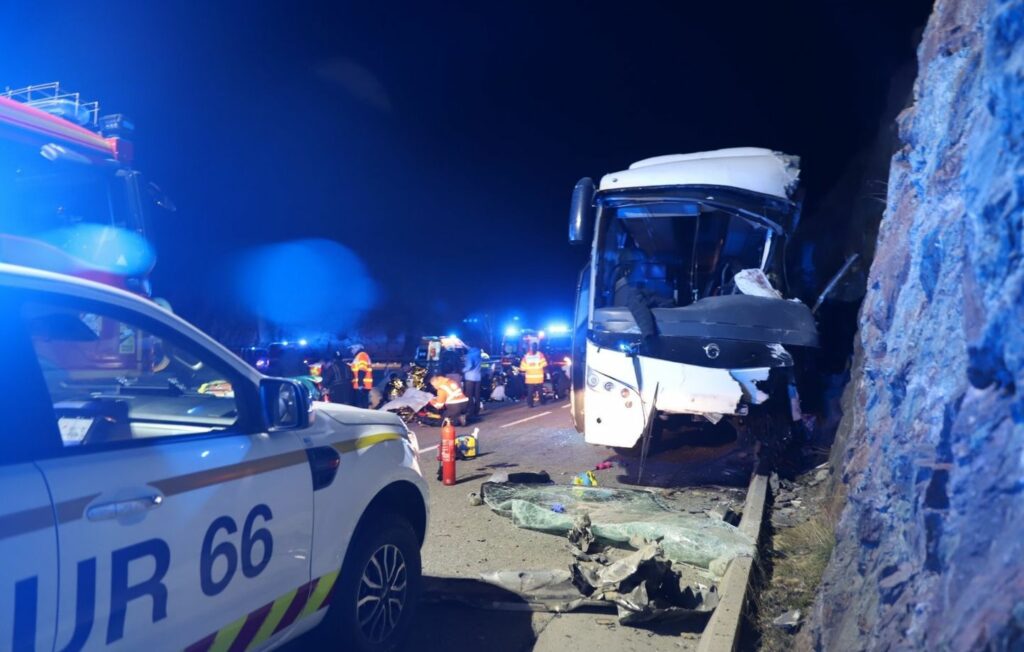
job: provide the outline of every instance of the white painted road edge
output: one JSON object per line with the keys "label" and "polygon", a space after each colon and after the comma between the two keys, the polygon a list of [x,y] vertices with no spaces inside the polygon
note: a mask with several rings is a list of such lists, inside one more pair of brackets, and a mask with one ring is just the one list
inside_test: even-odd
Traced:
{"label": "white painted road edge", "polygon": [[512,422],[500,426],[501,429],[520,424],[526,422],[552,414],[552,411],[546,411],[541,413]]}
{"label": "white painted road edge", "polygon": [[423,448],[419,450],[419,454],[421,455],[427,452],[433,451],[438,449],[439,445],[435,443],[435,445],[429,447]]}

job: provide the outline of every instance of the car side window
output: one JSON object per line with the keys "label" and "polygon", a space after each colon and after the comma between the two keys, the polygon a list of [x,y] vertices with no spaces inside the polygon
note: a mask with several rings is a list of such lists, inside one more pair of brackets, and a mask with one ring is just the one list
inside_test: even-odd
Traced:
{"label": "car side window", "polygon": [[171,332],[158,336],[139,324],[137,316],[101,305],[65,304],[58,299],[50,301],[29,299],[22,303],[22,315],[49,392],[64,447],[101,445],[105,443],[209,433],[227,429],[237,423],[240,411],[229,373],[222,369],[224,365],[212,355],[196,354],[194,345],[186,348]]}

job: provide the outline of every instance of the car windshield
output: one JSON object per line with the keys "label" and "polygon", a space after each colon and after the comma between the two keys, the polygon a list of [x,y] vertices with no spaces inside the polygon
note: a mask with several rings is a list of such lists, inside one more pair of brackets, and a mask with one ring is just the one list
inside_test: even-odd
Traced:
{"label": "car windshield", "polygon": [[600,255],[597,271],[596,307],[614,306],[616,289],[627,285],[642,291],[663,306],[683,306],[704,297],[732,293],[732,277],[743,269],[764,268],[771,252],[772,232],[764,225],[728,212],[703,206],[693,201],[658,198],[603,198],[600,204]]}
{"label": "car windshield", "polygon": [[19,236],[34,237],[81,224],[111,226],[143,234],[143,228],[140,203],[134,198],[132,172],[108,162],[97,162],[55,144],[31,145],[2,141],[0,148],[0,232]]}

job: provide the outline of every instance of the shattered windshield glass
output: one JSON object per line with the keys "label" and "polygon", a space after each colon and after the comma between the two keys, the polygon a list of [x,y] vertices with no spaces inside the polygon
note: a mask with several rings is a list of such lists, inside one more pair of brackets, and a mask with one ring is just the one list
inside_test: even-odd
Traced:
{"label": "shattered windshield glass", "polygon": [[665,307],[684,306],[704,297],[734,293],[733,276],[741,270],[764,267],[771,252],[772,232],[766,226],[733,214],[689,201],[654,196],[648,198],[626,197],[605,197],[600,202],[600,255],[597,273],[596,307],[623,305],[622,292],[627,286],[645,293],[654,304]]}

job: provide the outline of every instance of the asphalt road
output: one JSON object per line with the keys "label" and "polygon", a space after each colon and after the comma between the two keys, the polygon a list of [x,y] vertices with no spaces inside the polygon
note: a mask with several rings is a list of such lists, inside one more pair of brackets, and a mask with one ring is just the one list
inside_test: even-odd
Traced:
{"label": "asphalt road", "polygon": [[[555,482],[568,484],[577,473],[595,468],[599,462],[612,461],[612,468],[595,472],[601,486],[635,486],[638,458],[603,447],[587,445],[571,425],[568,400],[531,408],[522,403],[490,406],[479,421],[459,430],[462,435],[479,426],[481,455],[475,460],[457,462],[457,485],[445,486],[434,478],[440,429],[420,426],[415,429],[421,446],[420,462],[431,485],[429,530],[422,550],[424,580],[430,597],[421,602],[407,650],[456,652],[484,650],[493,652],[621,650],[642,652],[696,648],[703,622],[680,623],[654,630],[618,626],[613,610],[560,614],[475,608],[465,604],[465,594],[448,596],[454,600],[438,600],[437,588],[455,578],[470,589],[485,585],[478,579],[481,572],[504,570],[536,570],[566,568],[572,560],[562,537],[516,528],[510,520],[491,511],[487,506],[472,506],[468,496],[495,472],[547,471]],[[678,490],[670,495],[676,505],[697,513],[714,506],[737,507],[742,503],[753,465],[753,452],[743,449],[734,439],[725,437],[678,445],[652,455],[645,465],[644,485]],[[314,649],[299,639],[297,649]],[[319,643],[314,647],[326,649],[329,645]]]}
{"label": "asphalt road", "polygon": [[[458,578],[478,582],[480,572],[500,570],[532,570],[566,568],[572,560],[562,537],[516,528],[510,520],[482,506],[471,505],[467,494],[479,491],[480,484],[496,472],[547,471],[556,483],[570,483],[573,476],[608,460],[615,466],[595,473],[601,486],[635,486],[638,459],[604,447],[587,445],[571,425],[568,400],[529,409],[523,403],[489,410],[479,422],[459,431],[459,435],[479,426],[482,455],[475,460],[457,463],[458,484],[448,487],[435,480],[437,429],[421,427],[416,430],[422,447],[421,462],[431,482],[431,520],[423,552],[423,569],[427,587],[438,584],[436,578]],[[408,650],[425,650],[509,652],[571,650],[662,650],[695,648],[703,623],[691,623],[657,631],[618,626],[613,612],[554,614],[472,608],[458,602],[431,603],[422,603]],[[654,455],[645,464],[644,486],[685,489],[676,495],[698,511],[724,500],[733,506],[742,502],[753,464],[753,452],[741,448],[733,439],[704,441],[699,445],[678,446]],[[734,487],[709,489],[706,485]]]}

